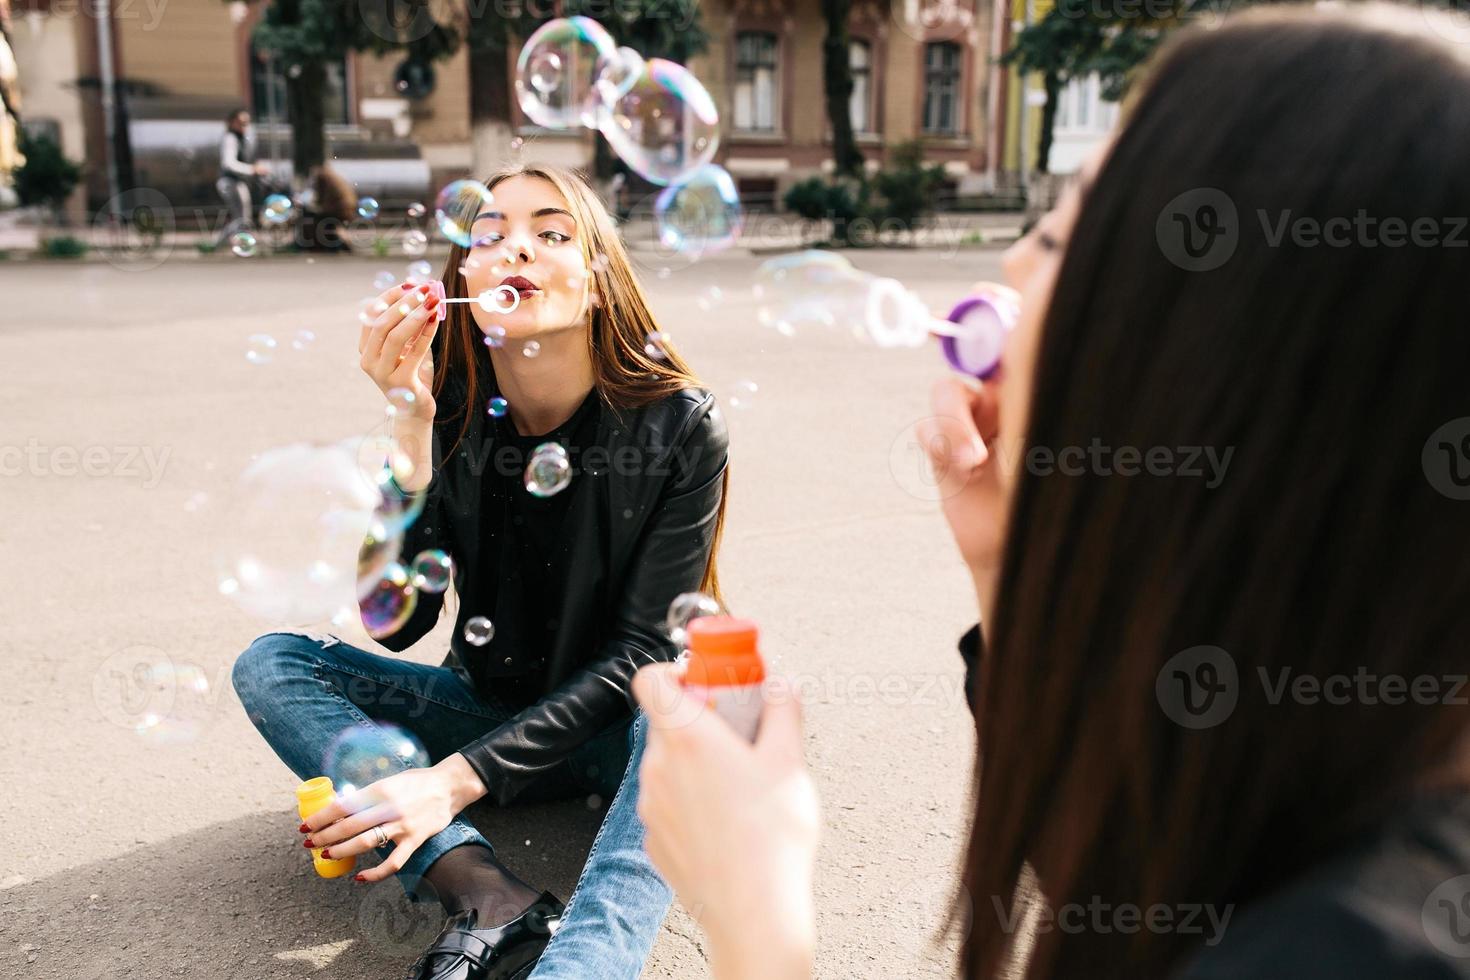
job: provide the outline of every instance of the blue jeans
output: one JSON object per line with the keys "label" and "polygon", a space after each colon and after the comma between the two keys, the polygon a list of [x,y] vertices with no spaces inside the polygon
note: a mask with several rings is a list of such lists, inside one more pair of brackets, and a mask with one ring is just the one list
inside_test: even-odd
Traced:
{"label": "blue jeans", "polygon": [[[323,774],[323,753],[338,732],[372,721],[390,723],[411,732],[424,745],[432,762],[441,760],[514,715],[515,709],[475,690],[464,671],[451,667],[423,665],[362,651],[331,636],[271,632],[256,639],[234,664],[232,682],[249,718],[278,756],[302,780]],[[641,714],[600,732],[526,788],[516,801],[535,802],[596,794],[613,798],[561,923],[531,977],[588,980],[631,980],[639,975],[673,897],[671,891],[652,866],[643,847],[644,829],[636,813],[638,769],[645,739],[646,722]],[[494,848],[462,814],[417,849],[397,876],[411,901],[427,899],[418,882],[431,864],[451,848],[471,842]],[[385,736],[383,756],[397,759]],[[377,850],[382,858],[393,850],[391,844]]]}

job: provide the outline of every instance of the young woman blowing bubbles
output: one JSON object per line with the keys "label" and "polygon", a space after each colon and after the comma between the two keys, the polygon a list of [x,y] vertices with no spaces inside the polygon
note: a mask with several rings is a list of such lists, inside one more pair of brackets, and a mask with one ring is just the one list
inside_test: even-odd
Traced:
{"label": "young woman blowing bubbles", "polygon": [[[354,877],[372,883],[396,874],[414,900],[437,895],[449,916],[439,940],[410,968],[410,977],[458,980],[511,977],[636,978],[672,896],[647,859],[635,807],[644,725],[633,717],[628,683],[638,666],[675,655],[661,627],[670,601],[684,591],[718,592],[715,561],[725,505],[727,433],[716,403],[673,349],[644,348],[656,325],[608,215],[581,175],[546,166],[497,172],[485,184],[494,196],[466,215],[472,247],[453,247],[442,277],[450,297],[472,296],[504,285],[519,297],[514,312],[495,315],[472,303],[453,304],[441,326],[430,289],[402,284],[383,292],[359,338],[363,369],[385,394],[401,388],[393,435],[414,464],[401,489],[428,494],[423,512],[404,534],[403,555],[443,548],[453,559],[458,608],[449,657],[438,668],[366,652],[332,638],[277,632],[260,637],[236,662],[233,681],[252,721],[283,761],[302,779],[321,774],[327,744],[344,729],[382,720],[407,729],[423,743],[435,764],[390,774],[315,814],[300,828],[331,859],[377,852],[382,861]],[[500,804],[591,795],[613,798],[580,881],[567,907],[513,875],[461,811],[481,797]],[[562,445],[574,470],[569,486],[546,497],[529,493],[522,476],[534,447],[547,441]],[[430,631],[444,606],[441,595],[420,593],[416,609],[397,631],[377,639],[400,652]],[[466,624],[482,616],[494,625],[493,638],[466,634]],[[395,758],[385,735],[382,755]]]}
{"label": "young woman blowing bubbles", "polygon": [[[968,978],[1470,978],[1470,712],[1464,699],[1470,614],[1470,528],[1464,216],[1470,215],[1469,22],[1420,8],[1326,5],[1249,13],[1216,31],[1182,34],[1153,67],[1114,145],[1003,263],[1024,308],[999,376],[979,387],[942,382],[923,439],[941,477],[945,514],[973,579],[985,632],[967,636],[978,749],[972,830],[963,866],[961,974]],[[644,669],[634,685],[653,726],[639,798],[651,856],[706,927],[718,979],[809,976],[815,951],[811,882],[818,818],[794,704],[773,704],[754,748],[679,694],[676,665]],[[1030,448],[1051,453],[1091,446],[1236,448],[1218,486],[1189,473],[1001,467]]]}

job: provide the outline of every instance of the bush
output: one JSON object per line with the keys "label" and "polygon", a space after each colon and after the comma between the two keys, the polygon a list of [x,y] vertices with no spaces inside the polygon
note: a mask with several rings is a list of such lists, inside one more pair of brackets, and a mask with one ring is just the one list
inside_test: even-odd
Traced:
{"label": "bush", "polygon": [[866,181],[849,178],[830,180],[819,177],[812,177],[793,185],[783,197],[783,203],[788,209],[809,220],[829,220],[833,223],[832,243],[837,244],[851,244],[850,233],[855,222],[869,217],[869,187]]}
{"label": "bush", "polygon": [[22,206],[43,205],[53,209],[60,208],[80,180],[82,171],[78,164],[67,159],[56,142],[47,137],[27,135],[22,131],[17,147],[26,160],[14,173],[15,190]]}
{"label": "bush", "polygon": [[43,255],[52,258],[79,258],[85,255],[89,249],[89,245],[84,241],[74,236],[64,235],[44,239],[41,244]]}
{"label": "bush", "polygon": [[883,201],[877,216],[880,221],[900,224],[906,229],[912,229],[923,216],[933,210],[938,192],[944,181],[943,165],[924,165],[922,144],[916,140],[896,145],[890,151],[889,167],[873,175],[873,187]]}

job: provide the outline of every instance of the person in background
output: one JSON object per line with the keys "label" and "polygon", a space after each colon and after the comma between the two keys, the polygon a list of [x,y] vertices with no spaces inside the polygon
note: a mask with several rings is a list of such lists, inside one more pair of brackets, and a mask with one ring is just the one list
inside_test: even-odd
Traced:
{"label": "person in background", "polygon": [[295,226],[294,246],[301,251],[350,252],[352,247],[341,234],[341,229],[352,221],[357,207],[357,195],[351,184],[333,168],[325,164],[312,169],[307,179],[307,193],[301,194],[301,214]]}
{"label": "person in background", "polygon": [[[1470,151],[1470,21],[1427,9],[1356,4],[1254,9],[1214,31],[1183,31],[1159,55],[1115,140],[1004,260],[1005,277],[1022,295],[1022,312],[999,375],[980,385],[941,381],[920,436],[936,467],[946,517],[973,582],[982,624],[963,640],[977,740],[973,816],[951,928],[960,934],[959,974],[967,978],[1470,978],[1470,716],[1465,639],[1470,633],[1470,396],[1464,292]],[[778,697],[753,747],[681,695],[678,663],[644,667],[633,686],[650,722],[639,805],[651,860],[704,925],[716,978],[807,978],[815,956],[812,875],[819,821],[795,706]],[[1117,448],[1107,465],[1073,465],[1093,445]],[[1229,463],[1213,473],[1198,462],[1208,450]]]}
{"label": "person in background", "polygon": [[231,112],[225,119],[226,130],[221,139],[219,155],[220,175],[216,182],[216,188],[228,210],[230,219],[216,240],[216,247],[222,246],[236,233],[254,228],[251,180],[269,173],[268,164],[254,161],[254,145],[250,135],[250,116],[247,110],[240,108]]}

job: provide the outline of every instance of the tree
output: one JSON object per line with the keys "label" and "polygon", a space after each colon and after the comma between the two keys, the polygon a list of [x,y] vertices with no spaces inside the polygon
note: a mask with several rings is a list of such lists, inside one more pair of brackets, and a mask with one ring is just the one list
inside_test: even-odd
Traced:
{"label": "tree", "polygon": [[449,56],[460,46],[461,32],[437,23],[422,0],[271,0],[253,34],[257,45],[284,67],[287,117],[293,136],[293,171],[300,178],[325,161],[324,104],[327,64],[340,62],[349,51],[369,51],[380,54],[403,49],[419,60],[432,61]]}
{"label": "tree", "polygon": [[1144,7],[1158,16],[1146,16],[1132,7],[1111,12],[1090,0],[1061,0],[1038,21],[1016,34],[1012,47],[1000,59],[1002,64],[1015,67],[1022,73],[1036,72],[1041,75],[1045,96],[1037,148],[1037,170],[1048,172],[1057,105],[1062,90],[1071,80],[1097,73],[1101,79],[1103,97],[1113,101],[1122,97],[1138,66],[1147,59],[1167,31],[1179,23],[1190,0],[1162,0]]}
{"label": "tree", "polygon": [[864,159],[856,144],[851,119],[851,97],[853,86],[850,58],[850,40],[847,27],[851,8],[851,0],[821,0],[826,29],[823,45],[823,65],[826,108],[832,134],[834,172],[839,176],[862,176]]}

